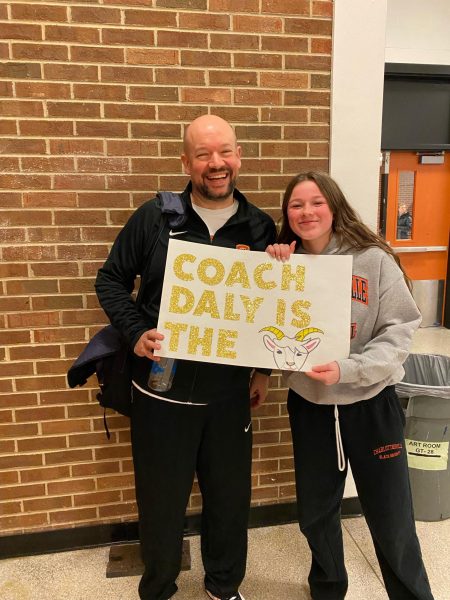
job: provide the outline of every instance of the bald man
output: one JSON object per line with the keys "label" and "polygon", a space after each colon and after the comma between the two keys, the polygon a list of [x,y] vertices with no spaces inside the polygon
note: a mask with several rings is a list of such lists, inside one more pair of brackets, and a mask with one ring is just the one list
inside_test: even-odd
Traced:
{"label": "bald man", "polygon": [[[118,236],[104,265],[98,272],[96,289],[99,301],[113,324],[127,339],[135,354],[131,431],[142,554],[145,570],[138,587],[141,600],[167,600],[177,592],[176,582],[180,569],[185,512],[196,473],[202,496],[201,552],[205,573],[204,583],[206,596],[214,600],[244,600],[238,589],[245,575],[247,548],[247,530],[251,488],[251,453],[252,437],[250,407],[260,405],[268,392],[268,373],[250,368],[193,361],[178,361],[172,387],[166,392],[157,392],[148,387],[150,367],[163,335],[156,331],[169,237],[202,244],[262,251],[275,240],[276,232],[272,219],[250,203],[235,187],[241,164],[241,150],[231,126],[217,115],[202,115],[185,128],[181,161],[190,181],[180,198],[184,216],[179,225],[170,227],[162,212],[164,206],[158,196],[138,208]],[[134,280],[146,267],[146,247],[159,235],[147,273],[143,301],[138,311],[130,296]]]}

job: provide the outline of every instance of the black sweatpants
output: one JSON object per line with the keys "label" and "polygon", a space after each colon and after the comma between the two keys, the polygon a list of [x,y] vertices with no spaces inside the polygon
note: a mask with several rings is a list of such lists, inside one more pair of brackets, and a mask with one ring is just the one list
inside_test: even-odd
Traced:
{"label": "black sweatpants", "polygon": [[[415,528],[404,439],[404,416],[393,386],[389,386],[372,399],[338,407],[341,433],[345,455],[350,462],[358,494],[373,541],[388,595],[391,600],[433,600]],[[345,568],[340,513],[347,469],[339,472],[337,457],[334,406],[310,403],[290,389],[288,397],[288,405],[294,448],[298,511],[300,528],[307,539],[312,553],[312,562],[309,579],[313,600],[340,600],[345,597],[348,585],[347,573]]]}
{"label": "black sweatpants", "polygon": [[205,571],[205,585],[214,595],[225,598],[233,597],[245,575],[247,548],[247,533],[251,488],[251,456],[252,438],[249,394],[248,390],[232,400],[216,401],[208,405],[178,404],[152,398],[133,389],[133,406],[131,420],[132,445],[139,519],[139,526],[142,556],[145,568],[139,587],[141,600],[167,600],[178,590],[175,582],[180,570],[185,512],[196,472],[202,496],[201,552]]}

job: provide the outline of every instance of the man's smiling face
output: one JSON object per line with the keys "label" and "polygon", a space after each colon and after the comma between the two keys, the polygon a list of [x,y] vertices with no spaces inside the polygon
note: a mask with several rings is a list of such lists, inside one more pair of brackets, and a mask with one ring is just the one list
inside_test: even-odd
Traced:
{"label": "man's smiling face", "polygon": [[223,208],[233,202],[233,193],[241,164],[241,149],[236,143],[234,132],[228,123],[218,117],[206,115],[195,120],[189,127],[186,133],[182,158],[185,172],[191,176],[193,201],[197,204],[209,208]]}

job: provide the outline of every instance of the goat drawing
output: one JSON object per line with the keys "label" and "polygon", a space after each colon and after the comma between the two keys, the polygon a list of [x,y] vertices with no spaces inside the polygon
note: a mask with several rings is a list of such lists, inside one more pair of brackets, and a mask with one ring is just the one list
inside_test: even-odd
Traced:
{"label": "goat drawing", "polygon": [[267,349],[273,353],[275,364],[281,370],[300,371],[304,364],[309,354],[317,347],[321,340],[317,337],[309,338],[314,333],[323,333],[323,331],[314,327],[305,328],[297,332],[295,336],[291,338],[286,336],[281,330],[273,326],[269,326],[260,330],[260,332],[266,331],[270,333],[263,335],[264,343]]}

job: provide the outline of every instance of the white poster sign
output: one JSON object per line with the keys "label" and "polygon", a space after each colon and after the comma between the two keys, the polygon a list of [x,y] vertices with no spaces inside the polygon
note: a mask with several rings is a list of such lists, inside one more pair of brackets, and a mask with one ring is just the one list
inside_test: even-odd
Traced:
{"label": "white poster sign", "polygon": [[182,359],[293,371],[308,370],[314,365],[348,357],[350,342],[350,320],[352,269],[352,256],[292,255],[289,261],[283,263],[271,258],[267,253],[223,248],[171,239],[169,245],[157,330],[165,335],[159,355]]}

